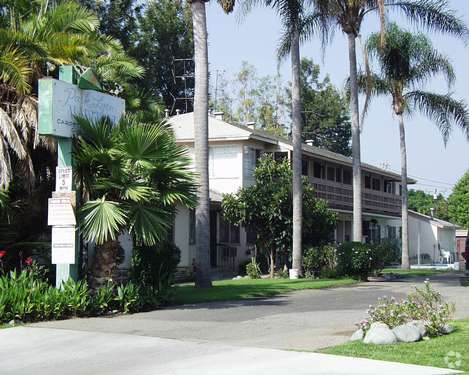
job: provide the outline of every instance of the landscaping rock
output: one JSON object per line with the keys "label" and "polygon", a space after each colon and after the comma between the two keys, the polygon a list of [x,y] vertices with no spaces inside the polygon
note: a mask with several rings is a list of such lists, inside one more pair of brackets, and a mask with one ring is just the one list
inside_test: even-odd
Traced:
{"label": "landscaping rock", "polygon": [[451,326],[447,324],[445,325],[441,328],[441,333],[445,334],[449,334],[453,332],[454,331],[454,327]]}
{"label": "landscaping rock", "polygon": [[406,342],[406,343],[419,341],[422,337],[422,336],[419,329],[416,325],[410,323],[406,323],[406,324],[395,327],[392,331],[396,337],[399,342]]}
{"label": "landscaping rock", "polygon": [[8,325],[13,326],[16,324],[15,320],[14,319],[10,321],[9,321]]}
{"label": "landscaping rock", "polygon": [[370,327],[366,334],[364,339],[364,343],[369,344],[383,345],[386,344],[393,344],[397,342],[397,338],[393,332],[386,324],[382,323],[373,323]]}
{"label": "landscaping rock", "polygon": [[426,336],[427,332],[427,330],[426,326],[424,322],[420,320],[416,320],[412,321],[408,324],[412,324],[416,326],[419,330],[421,337],[422,337]]}
{"label": "landscaping rock", "polygon": [[363,340],[365,334],[363,330],[361,328],[354,332],[350,339],[350,341],[359,341]]}

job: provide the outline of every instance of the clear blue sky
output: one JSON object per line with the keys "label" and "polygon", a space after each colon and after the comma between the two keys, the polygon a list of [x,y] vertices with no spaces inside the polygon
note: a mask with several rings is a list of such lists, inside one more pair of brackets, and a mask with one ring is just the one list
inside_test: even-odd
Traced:
{"label": "clear blue sky", "polygon": [[[217,3],[213,0],[207,6],[207,11],[209,38],[209,58],[211,71],[218,69],[225,70],[227,78],[238,71],[243,60],[253,64],[261,75],[275,74],[277,68],[276,49],[280,32],[280,24],[274,12],[265,8],[257,8],[243,22],[239,22],[237,15],[225,15]],[[435,188],[445,194],[450,193],[452,186],[469,167],[469,144],[461,131],[455,128],[445,149],[439,130],[424,117],[416,116],[406,120],[409,175],[417,178],[420,183],[417,187],[428,192],[433,192]],[[374,99],[364,125],[362,136],[362,160],[377,165],[388,162],[392,170],[400,170],[398,127],[390,109],[390,101],[385,99]],[[344,36],[338,31],[322,59],[319,42],[313,41],[303,44],[301,50],[302,56],[311,58],[321,65],[322,73],[328,74],[336,85],[342,87],[348,73],[347,45]],[[454,65],[458,81],[451,90],[456,96],[469,102],[469,47],[452,37],[430,34],[435,46],[449,57]],[[469,0],[451,0],[452,6],[465,21],[469,25]],[[378,29],[378,20],[372,16],[364,25],[362,32],[363,38]],[[445,93],[449,90],[442,80],[435,80],[426,88]],[[281,72],[284,78],[290,80],[290,64],[286,60],[281,67]],[[407,26],[399,16],[388,12],[388,20],[397,22],[402,26]]]}

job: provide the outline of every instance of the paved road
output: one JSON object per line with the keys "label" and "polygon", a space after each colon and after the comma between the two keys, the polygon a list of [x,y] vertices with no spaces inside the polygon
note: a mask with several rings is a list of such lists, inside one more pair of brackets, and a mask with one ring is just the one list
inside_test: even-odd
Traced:
{"label": "paved road", "polygon": [[309,353],[199,343],[133,335],[73,331],[42,328],[20,327],[2,330],[0,334],[0,367],[2,375],[88,375],[92,374],[107,375],[235,375],[243,374],[270,375],[282,375],[293,371],[297,375],[395,375],[439,375],[456,373],[448,370],[360,359]]}
{"label": "paved road", "polygon": [[[80,319],[36,324],[35,327],[42,327],[113,333],[119,333],[203,342],[221,342],[228,344],[281,349],[313,350],[347,341],[354,329],[354,324],[365,317],[368,306],[384,295],[402,298],[416,285],[422,284],[424,279],[415,279],[410,281],[378,283],[368,283],[357,286],[323,290],[306,290],[278,297],[252,301],[223,302],[181,306],[145,313],[109,318]],[[466,289],[459,286],[457,275],[444,275],[432,278],[432,283],[447,299],[456,302],[458,318],[469,317],[469,300]]]}

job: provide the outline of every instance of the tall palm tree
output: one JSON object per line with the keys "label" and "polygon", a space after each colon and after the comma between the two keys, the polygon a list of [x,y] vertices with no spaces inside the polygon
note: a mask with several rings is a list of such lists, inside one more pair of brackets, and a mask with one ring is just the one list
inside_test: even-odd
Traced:
{"label": "tall palm tree", "polygon": [[[195,212],[196,247],[195,272],[196,286],[202,288],[211,287],[210,266],[210,203],[209,198],[208,133],[208,53],[207,30],[205,3],[209,0],[188,0],[191,6],[193,25],[194,51],[195,76],[194,101],[194,129],[195,133],[194,140],[195,167],[198,174],[198,203]],[[232,11],[236,0],[217,0],[227,14]]]}
{"label": "tall palm tree", "polygon": [[359,76],[358,80],[361,88],[365,91],[367,84],[371,83],[371,95],[389,95],[392,99],[392,108],[399,124],[402,186],[402,268],[409,268],[408,219],[407,162],[404,116],[410,116],[415,112],[420,112],[434,122],[442,133],[445,144],[451,131],[452,125],[456,124],[464,130],[469,140],[469,113],[465,102],[454,99],[450,94],[441,94],[425,91],[421,88],[434,76],[441,75],[446,79],[448,86],[452,85],[455,79],[453,68],[447,58],[434,49],[429,39],[423,34],[415,34],[402,30],[396,24],[391,24],[387,29],[384,46],[381,45],[381,36],[373,33],[367,41],[367,48],[370,58],[377,63],[377,72],[369,76]]}
{"label": "tall palm tree", "polygon": [[[399,12],[405,16],[412,22],[432,30],[450,34],[467,39],[468,31],[462,20],[449,8],[447,0],[312,0],[315,5],[316,11],[322,15],[321,19],[326,21],[331,26],[338,26],[347,37],[348,43],[350,97],[350,105],[352,128],[353,189],[353,241],[362,241],[362,191],[361,168],[360,126],[359,109],[358,86],[357,78],[358,72],[357,66],[356,39],[359,37],[362,23],[365,17],[373,13],[378,13],[381,21],[382,36],[384,36],[385,14],[386,9]],[[316,21],[312,26],[317,26]]]}
{"label": "tall palm tree", "polygon": [[255,6],[261,5],[274,9],[280,17],[283,29],[283,34],[281,38],[281,45],[279,51],[279,57],[281,58],[290,53],[291,60],[292,78],[291,90],[292,112],[292,133],[293,153],[292,158],[293,180],[292,190],[293,198],[293,213],[292,270],[290,274],[290,278],[296,278],[301,274],[302,268],[302,208],[303,204],[302,169],[302,125],[300,81],[301,60],[300,55],[300,39],[304,25],[317,22],[315,15],[307,14],[306,1],[302,0],[245,0],[242,4],[242,11],[245,15]]}
{"label": "tall palm tree", "polygon": [[93,287],[99,286],[105,279],[112,278],[117,265],[117,255],[119,251],[118,236],[125,231],[131,235],[136,245],[152,246],[163,239],[172,221],[175,206],[179,204],[191,208],[195,203],[195,191],[192,174],[189,170],[190,161],[185,155],[184,148],[176,145],[173,133],[165,123],[141,123],[136,117],[127,115],[114,125],[106,118],[96,121],[90,121],[85,118],[77,118],[79,134],[74,143],[74,172],[77,185],[88,199],[79,210],[79,223],[85,240],[95,242],[99,247],[93,267],[91,280]]}

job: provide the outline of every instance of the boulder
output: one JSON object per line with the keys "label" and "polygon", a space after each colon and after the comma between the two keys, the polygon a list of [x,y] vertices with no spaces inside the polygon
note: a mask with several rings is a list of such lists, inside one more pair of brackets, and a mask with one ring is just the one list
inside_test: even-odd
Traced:
{"label": "boulder", "polygon": [[350,339],[350,341],[359,341],[363,340],[365,334],[363,330],[361,328],[354,332]]}
{"label": "boulder", "polygon": [[420,330],[416,325],[409,323],[408,323],[395,327],[392,331],[396,337],[399,342],[406,342],[406,343],[419,341],[422,337]]}
{"label": "boulder", "polygon": [[425,323],[421,320],[415,320],[413,321],[412,321],[408,324],[412,324],[416,326],[419,330],[421,337],[422,337],[426,336],[427,332],[427,329]]}
{"label": "boulder", "polygon": [[450,326],[452,325],[445,324],[441,329],[441,333],[445,334],[449,334],[453,332],[454,331],[454,327]]}
{"label": "boulder", "polygon": [[369,344],[383,345],[386,344],[393,344],[397,342],[397,338],[393,332],[386,324],[382,323],[373,323],[370,327],[366,334],[364,339],[364,343]]}

